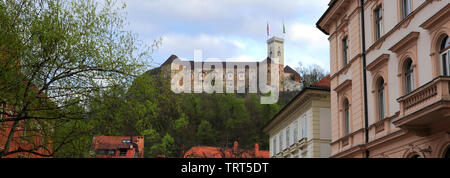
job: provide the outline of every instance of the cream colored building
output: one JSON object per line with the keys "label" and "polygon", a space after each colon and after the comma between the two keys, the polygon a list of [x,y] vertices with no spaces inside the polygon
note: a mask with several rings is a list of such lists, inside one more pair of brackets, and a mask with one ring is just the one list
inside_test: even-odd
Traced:
{"label": "cream colored building", "polygon": [[328,9],[316,25],[329,36],[330,48],[332,135],[332,157],[373,157],[377,158],[386,157],[392,158],[421,157],[450,157],[450,68],[449,53],[450,41],[448,37],[450,33],[450,0],[331,0]]}
{"label": "cream colored building", "polygon": [[[330,156],[331,150],[330,143],[331,139],[330,102],[330,94],[328,76],[322,81],[320,85],[305,88],[295,97],[275,116],[271,120],[264,128],[264,132],[270,135],[270,157],[275,158],[326,158]],[[323,83],[328,83],[324,87]]]}

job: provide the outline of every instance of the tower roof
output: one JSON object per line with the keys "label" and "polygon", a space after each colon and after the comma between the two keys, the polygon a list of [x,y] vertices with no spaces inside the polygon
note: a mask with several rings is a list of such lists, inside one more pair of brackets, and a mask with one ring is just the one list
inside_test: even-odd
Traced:
{"label": "tower roof", "polygon": [[280,38],[275,36],[267,40],[267,43],[277,42],[284,43],[284,39],[282,38]]}

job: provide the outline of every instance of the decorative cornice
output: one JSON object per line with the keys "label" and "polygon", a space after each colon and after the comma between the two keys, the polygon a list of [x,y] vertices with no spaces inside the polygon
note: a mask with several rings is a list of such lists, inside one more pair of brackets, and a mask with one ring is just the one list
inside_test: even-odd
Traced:
{"label": "decorative cornice", "polygon": [[352,82],[352,80],[347,80],[345,81],[338,86],[334,89],[333,90],[337,92],[339,92],[348,87],[351,86]]}
{"label": "decorative cornice", "polygon": [[394,132],[393,132],[379,138],[375,139],[371,141],[367,144],[366,143],[366,148],[369,149],[382,143],[386,143],[386,141],[388,141],[398,137],[406,134],[407,132],[403,130],[398,130]]}
{"label": "decorative cornice", "polygon": [[417,44],[417,40],[420,34],[419,32],[412,32],[410,33],[394,45],[389,49],[391,51],[395,53],[399,53],[399,52],[404,50],[409,46],[415,44]]}
{"label": "decorative cornice", "polygon": [[399,117],[400,112],[396,112],[395,114],[389,117],[387,117],[374,123],[369,126],[369,130],[371,129],[378,124],[379,124],[388,120],[393,120],[397,118],[398,117]]}
{"label": "decorative cornice", "polygon": [[354,62],[355,60],[362,56],[360,55],[362,54],[357,54],[356,56],[352,58],[346,66],[342,68],[337,72],[335,73],[331,76],[330,75],[330,80],[334,79],[336,76],[341,74],[347,71],[348,71],[348,70]]}
{"label": "decorative cornice", "polygon": [[352,153],[359,151],[363,151],[365,150],[365,146],[364,144],[361,144],[357,145],[342,151],[331,156],[329,157],[332,158],[336,158],[343,157]]}
{"label": "decorative cornice", "polygon": [[328,34],[330,29],[325,29],[328,28],[329,28],[330,24],[329,25],[330,21],[336,20],[338,18],[343,14],[342,11],[346,10],[346,9],[349,5],[351,1],[349,0],[334,0],[332,4],[330,4],[330,5],[326,12],[322,16],[316,24],[319,28],[320,27],[326,31],[328,31],[327,34]]}
{"label": "decorative cornice", "polygon": [[373,71],[378,68],[380,68],[378,67],[384,64],[387,63],[388,59],[389,60],[390,55],[388,54],[383,54],[380,56],[371,63],[365,67],[369,71]]}
{"label": "decorative cornice", "polygon": [[409,23],[408,20],[410,18],[421,11],[422,9],[435,0],[427,0],[410,14],[411,17],[405,19],[400,22],[388,32],[384,35],[378,40],[369,47],[366,51],[366,53],[368,53],[373,50],[375,49],[379,49],[386,38],[387,38],[395,32],[400,28],[406,24],[404,23]]}
{"label": "decorative cornice", "polygon": [[357,133],[364,132],[364,128],[363,128],[356,130],[356,131],[346,135],[347,136],[344,136],[340,138],[335,141],[334,141],[329,144],[334,144],[346,139],[348,139],[348,138],[353,136],[357,134]]}
{"label": "decorative cornice", "polygon": [[445,21],[443,19],[449,18],[450,16],[450,3],[448,4],[438,12],[427,20],[422,24],[419,26],[425,29],[429,30],[437,25],[435,24],[438,23]]}

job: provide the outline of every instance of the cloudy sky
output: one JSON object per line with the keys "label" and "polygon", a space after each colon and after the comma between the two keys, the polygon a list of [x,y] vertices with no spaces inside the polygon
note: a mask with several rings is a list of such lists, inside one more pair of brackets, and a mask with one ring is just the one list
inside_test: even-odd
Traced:
{"label": "cloudy sky", "polygon": [[162,64],[172,53],[184,59],[193,59],[194,49],[202,49],[204,58],[216,58],[224,60],[228,58],[238,58],[248,61],[260,61],[267,57],[267,49],[266,42],[267,38],[266,27],[268,21],[270,28],[270,35],[282,37],[283,21],[286,27],[285,44],[285,63],[296,68],[300,62],[304,65],[318,64],[329,72],[329,50],[327,37],[314,26],[317,21],[326,9],[330,0],[127,0],[127,5],[129,28],[138,33],[141,39],[151,44],[153,40],[162,38],[162,45],[153,55],[155,65]]}

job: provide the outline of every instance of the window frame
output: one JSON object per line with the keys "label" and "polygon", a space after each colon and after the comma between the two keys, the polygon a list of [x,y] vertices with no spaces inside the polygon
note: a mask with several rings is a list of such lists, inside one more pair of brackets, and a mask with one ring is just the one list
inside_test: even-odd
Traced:
{"label": "window frame", "polygon": [[386,114],[386,103],[385,98],[386,94],[385,87],[385,82],[384,78],[380,77],[377,82],[377,93],[378,101],[377,99],[378,111],[378,121],[383,120]]}
{"label": "window frame", "polygon": [[273,142],[272,145],[273,143],[272,149],[273,147],[273,155],[276,155],[278,153],[277,150],[277,136],[275,136],[272,141]]}
{"label": "window frame", "polygon": [[344,108],[343,106],[344,115],[343,119],[344,125],[344,135],[349,135],[350,133],[350,104],[347,98],[346,100],[345,98],[344,103]]}
{"label": "window frame", "polygon": [[286,133],[285,137],[286,141],[285,139],[286,143],[286,148],[290,147],[290,127],[287,127],[285,131],[285,135]]}
{"label": "window frame", "polygon": [[[404,19],[409,16],[412,12],[412,1],[410,0],[401,0],[401,7],[402,7],[401,11],[402,19]],[[409,6],[407,8],[407,2],[409,2]]]}
{"label": "window frame", "polygon": [[282,131],[279,135],[279,144],[278,142],[279,146],[279,152],[282,152],[283,150],[283,134]]}
{"label": "window frame", "polygon": [[307,120],[306,116],[303,116],[301,126],[302,124],[302,137],[300,138],[304,139],[302,138],[307,138],[307,132],[306,128],[307,130],[306,123],[307,125]]}
{"label": "window frame", "polygon": [[439,53],[441,64],[441,74],[445,76],[450,76],[450,45],[448,46],[445,45],[445,44],[448,40],[450,43],[450,39],[448,35],[445,37],[444,37],[440,43],[439,49],[440,53]]}
{"label": "window frame", "polygon": [[411,58],[407,58],[404,65],[404,75],[405,95],[410,93],[414,91],[415,87],[414,80],[415,80],[414,75],[414,71],[413,62]]}
{"label": "window frame", "polygon": [[345,36],[342,40],[342,44],[343,60],[343,65],[344,67],[347,66],[349,61],[348,62],[349,54],[349,46],[348,42],[349,44],[348,36]]}
{"label": "window frame", "polygon": [[[126,156],[128,151],[127,149],[119,149],[119,156]],[[123,153],[123,151],[124,151],[124,152]]]}
{"label": "window frame", "polygon": [[296,120],[293,125],[293,140],[294,138],[293,142],[296,143],[298,140],[298,121]]}
{"label": "window frame", "polygon": [[384,26],[383,21],[384,16],[383,13],[383,6],[381,5],[377,5],[375,9],[373,10],[374,18],[374,28],[375,26],[374,35],[375,41],[381,39],[383,31]]}

